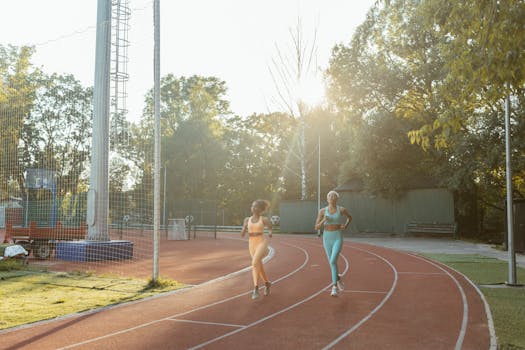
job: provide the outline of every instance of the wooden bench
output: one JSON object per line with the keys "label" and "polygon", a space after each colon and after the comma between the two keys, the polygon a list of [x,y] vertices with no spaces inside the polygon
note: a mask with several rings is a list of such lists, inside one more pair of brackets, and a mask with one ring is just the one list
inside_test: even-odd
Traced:
{"label": "wooden bench", "polygon": [[455,239],[457,239],[457,223],[448,223],[426,222],[410,222],[405,225],[405,233],[408,234],[424,233],[441,234],[452,234]]}

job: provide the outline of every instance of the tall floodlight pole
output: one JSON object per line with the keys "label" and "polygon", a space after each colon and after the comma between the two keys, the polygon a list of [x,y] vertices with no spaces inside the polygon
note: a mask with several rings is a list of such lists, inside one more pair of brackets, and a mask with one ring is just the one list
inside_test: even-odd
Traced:
{"label": "tall floodlight pole", "polygon": [[508,257],[508,262],[509,278],[507,283],[510,285],[516,285],[516,267],[514,243],[513,214],[512,175],[511,161],[510,124],[510,99],[508,96],[505,100],[505,130],[506,152],[506,171],[507,211],[507,235]]}
{"label": "tall floodlight pole", "polygon": [[158,279],[159,273],[159,246],[160,202],[160,118],[160,0],[154,0],[154,109],[155,129],[154,133],[155,137],[154,158],[154,229],[153,276],[152,278],[155,283]]}
{"label": "tall floodlight pole", "polygon": [[109,104],[111,37],[111,0],[98,0],[97,9],[96,53],[93,108],[94,112],[93,118],[92,149],[90,184],[88,195],[87,219],[88,229],[87,240],[109,241],[108,224],[109,199],[108,194],[109,182],[108,178],[109,132]]}
{"label": "tall floodlight pole", "polygon": [[[321,202],[320,203],[321,193],[320,182],[321,176],[321,150],[320,137],[320,133],[318,136],[318,170],[317,197],[318,197],[317,210],[319,213]],[[318,235],[320,234],[320,230],[317,231]]]}

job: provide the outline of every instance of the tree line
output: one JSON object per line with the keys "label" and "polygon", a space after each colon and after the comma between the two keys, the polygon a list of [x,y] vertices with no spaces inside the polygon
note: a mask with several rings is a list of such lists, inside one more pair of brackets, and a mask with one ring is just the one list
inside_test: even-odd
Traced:
{"label": "tree line", "polygon": [[[525,3],[517,0],[452,2],[446,1],[392,0],[376,2],[349,42],[334,46],[325,74],[328,98],[325,104],[305,108],[301,120],[283,111],[243,116],[232,114],[226,97],[227,83],[215,77],[165,75],[161,81],[162,167],[166,174],[166,210],[168,216],[175,215],[181,201],[209,200],[228,213],[228,223],[237,225],[248,212],[251,201],[259,197],[271,199],[275,211],[282,200],[301,199],[301,153],[305,156],[306,199],[317,199],[317,155],[319,139],[321,144],[321,193],[351,180],[360,179],[367,191],[388,197],[400,196],[418,180],[453,190],[457,217],[462,232],[479,237],[492,231],[502,232],[505,214],[505,151],[504,100],[509,96],[511,104],[512,161],[514,197],[523,199],[525,172],[525,124],[523,120],[525,65]],[[57,170],[59,196],[64,211],[71,211],[88,187],[91,124],[92,120],[92,88],[83,86],[71,75],[45,74],[30,63],[34,47],[0,46],[0,198],[26,196],[23,171],[34,166]],[[151,212],[153,199],[153,92],[146,93],[141,120],[135,123],[121,121],[113,126],[110,175],[110,215],[117,219],[130,212],[144,217]],[[304,122],[304,150],[299,149],[300,122]]]}

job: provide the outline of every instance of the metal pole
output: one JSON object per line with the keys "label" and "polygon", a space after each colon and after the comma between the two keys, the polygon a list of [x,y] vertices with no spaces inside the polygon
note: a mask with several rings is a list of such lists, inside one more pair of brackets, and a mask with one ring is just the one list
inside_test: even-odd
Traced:
{"label": "metal pole", "polygon": [[166,173],[167,169],[166,168],[166,163],[164,166],[164,170],[163,189],[163,222],[166,233],[167,232],[166,217]]}
{"label": "metal pole", "polygon": [[153,260],[153,274],[152,279],[154,282],[158,281],[159,271],[159,234],[160,212],[159,208],[160,200],[160,120],[160,0],[154,0],[154,97],[155,133],[154,168],[155,166],[154,175],[154,230],[153,234],[154,238],[153,247],[154,245]]}
{"label": "metal pole", "polygon": [[[321,151],[320,134],[318,134],[318,176],[317,193],[318,201],[317,205],[318,213],[320,210],[321,201],[320,203],[321,194],[320,196],[321,190],[320,186],[321,172]],[[320,230],[318,230],[317,234],[320,235]]]}
{"label": "metal pole", "polygon": [[109,151],[109,100],[110,78],[111,32],[111,0],[98,0],[97,9],[96,52],[93,109],[92,156],[91,162],[90,185],[88,192],[87,210],[88,240],[109,241],[108,226],[109,199],[108,195],[109,181],[108,171],[109,167],[108,159]]}
{"label": "metal pole", "polygon": [[516,265],[514,243],[513,214],[512,176],[511,161],[511,151],[510,136],[511,132],[510,127],[510,99],[508,96],[505,100],[505,130],[506,152],[506,179],[507,201],[507,232],[508,254],[508,266],[509,278],[507,284],[512,285],[516,285]]}

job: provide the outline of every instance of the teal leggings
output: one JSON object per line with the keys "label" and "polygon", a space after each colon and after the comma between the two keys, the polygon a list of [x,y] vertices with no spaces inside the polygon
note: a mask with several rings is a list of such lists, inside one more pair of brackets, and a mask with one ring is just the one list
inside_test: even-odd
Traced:
{"label": "teal leggings", "polygon": [[323,236],[323,243],[328,260],[330,265],[331,271],[332,281],[335,285],[338,279],[338,270],[337,261],[342,248],[342,244],[343,240],[341,230],[335,231],[324,231]]}

